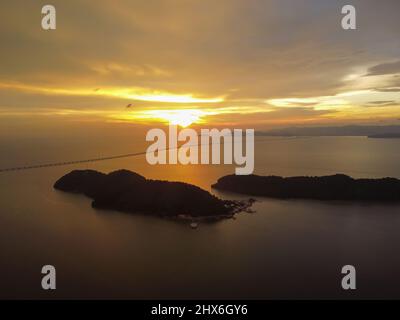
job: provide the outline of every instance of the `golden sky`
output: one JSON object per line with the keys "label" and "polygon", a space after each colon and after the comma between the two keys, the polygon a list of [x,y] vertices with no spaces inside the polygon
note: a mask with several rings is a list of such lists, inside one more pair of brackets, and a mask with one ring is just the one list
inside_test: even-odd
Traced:
{"label": "golden sky", "polygon": [[[52,31],[41,30],[41,7],[48,2],[29,0],[6,0],[2,2],[0,25],[0,117],[34,117],[43,116],[89,118],[107,121],[126,121],[134,123],[156,123],[160,121],[186,125],[192,122],[202,124],[264,127],[268,126],[331,123],[399,123],[400,115],[400,2],[396,0],[333,1],[329,0],[157,0],[136,1],[132,0],[88,0],[50,1],[57,8],[57,29]],[[344,31],[341,27],[341,6],[352,3],[357,9],[357,30]]]}

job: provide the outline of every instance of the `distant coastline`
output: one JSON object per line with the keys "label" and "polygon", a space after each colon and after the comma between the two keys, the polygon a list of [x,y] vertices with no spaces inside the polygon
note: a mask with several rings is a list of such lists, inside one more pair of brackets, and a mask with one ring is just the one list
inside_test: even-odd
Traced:
{"label": "distant coastline", "polygon": [[302,136],[316,137],[321,136],[357,136],[372,137],[382,135],[396,135],[400,136],[400,125],[383,125],[379,126],[377,125],[373,126],[363,125],[348,125],[346,126],[326,126],[304,127],[293,127],[279,128],[270,130],[262,131],[257,131],[255,136],[283,136],[287,137]]}

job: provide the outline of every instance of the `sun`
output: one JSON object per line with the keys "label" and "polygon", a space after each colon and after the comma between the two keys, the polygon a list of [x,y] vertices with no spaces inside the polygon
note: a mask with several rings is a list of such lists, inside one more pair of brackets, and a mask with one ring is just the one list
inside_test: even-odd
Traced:
{"label": "sun", "polygon": [[177,125],[183,127],[187,127],[194,123],[199,122],[199,121],[201,117],[201,112],[198,110],[172,110],[168,111],[165,111],[161,112],[158,116],[162,119],[163,119],[169,122],[169,124],[173,125]]}
{"label": "sun", "polygon": [[120,113],[110,116],[115,119],[121,120],[138,121],[147,123],[160,122],[165,123],[171,125],[176,125],[184,128],[196,123],[197,124],[206,122],[205,117],[211,115],[216,115],[215,111],[199,109],[189,108],[191,109],[169,109],[167,110],[163,109],[135,110],[131,112],[123,114]]}
{"label": "sun", "polygon": [[202,117],[207,114],[201,110],[197,109],[178,109],[162,110],[158,110],[145,110],[137,112],[134,116],[135,119],[156,121],[167,123],[171,125],[177,125],[181,127],[187,127],[194,123],[199,123],[202,121]]}

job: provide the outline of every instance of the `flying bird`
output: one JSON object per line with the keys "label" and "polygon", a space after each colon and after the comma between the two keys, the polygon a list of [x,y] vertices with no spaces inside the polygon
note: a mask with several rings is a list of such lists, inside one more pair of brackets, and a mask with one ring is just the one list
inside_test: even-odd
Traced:
{"label": "flying bird", "polygon": [[129,104],[125,107],[127,108],[131,108],[132,106],[132,104]]}

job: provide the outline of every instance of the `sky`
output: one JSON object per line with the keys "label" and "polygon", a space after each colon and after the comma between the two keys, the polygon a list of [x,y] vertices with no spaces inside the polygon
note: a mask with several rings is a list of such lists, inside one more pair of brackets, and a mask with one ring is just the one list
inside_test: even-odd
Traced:
{"label": "sky", "polygon": [[[1,2],[0,21],[0,117],[12,122],[16,119],[37,119],[68,118],[98,121],[156,124],[160,122],[187,125],[194,123],[210,126],[228,126],[266,128],[278,126],[365,123],[400,124],[400,0],[361,0],[357,1],[323,0],[140,0],[53,1],[21,0],[5,0]],[[55,6],[57,14],[57,30],[47,31],[41,29],[41,7],[50,3]],[[343,30],[341,26],[341,8],[346,4],[353,4],[357,11],[357,30]]]}

